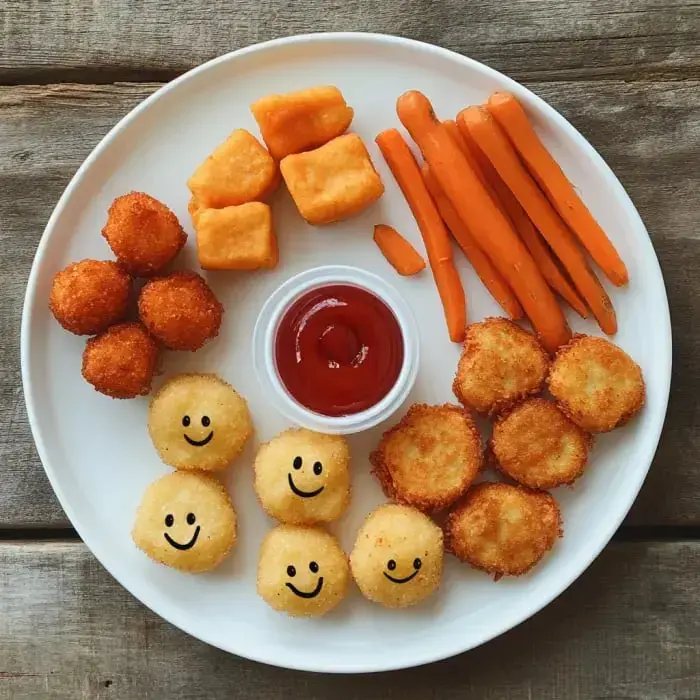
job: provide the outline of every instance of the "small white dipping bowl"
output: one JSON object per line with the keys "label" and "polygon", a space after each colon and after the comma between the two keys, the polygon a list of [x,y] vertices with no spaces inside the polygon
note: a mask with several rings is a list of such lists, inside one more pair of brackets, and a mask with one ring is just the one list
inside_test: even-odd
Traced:
{"label": "small white dipping bowl", "polygon": [[[252,347],[254,367],[264,394],[282,414],[297,425],[320,432],[332,434],[351,434],[369,429],[388,419],[404,402],[414,385],[419,365],[419,344],[417,326],[412,312],[397,290],[380,277],[361,269],[348,266],[323,266],[303,272],[287,280],[268,298],[259,315],[254,329]],[[389,393],[375,405],[361,412],[344,416],[324,416],[303,406],[288,393],[278,374],[275,356],[275,344],[277,331],[281,320],[289,308],[302,296],[315,289],[334,285],[346,285],[358,287],[371,293],[383,301],[396,317],[402,334],[404,354],[402,366],[398,378]]]}

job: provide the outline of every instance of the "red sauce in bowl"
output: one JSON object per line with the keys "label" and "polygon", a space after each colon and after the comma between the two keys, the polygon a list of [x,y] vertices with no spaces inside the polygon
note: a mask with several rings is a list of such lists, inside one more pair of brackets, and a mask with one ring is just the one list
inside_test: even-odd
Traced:
{"label": "red sauce in bowl", "polygon": [[284,387],[293,398],[306,408],[322,415],[333,417],[356,414],[375,405],[388,394],[398,379],[404,359],[403,337],[398,321],[389,307],[375,295],[359,287],[337,284],[311,290],[302,296],[284,313],[276,333],[275,354],[278,375]]}

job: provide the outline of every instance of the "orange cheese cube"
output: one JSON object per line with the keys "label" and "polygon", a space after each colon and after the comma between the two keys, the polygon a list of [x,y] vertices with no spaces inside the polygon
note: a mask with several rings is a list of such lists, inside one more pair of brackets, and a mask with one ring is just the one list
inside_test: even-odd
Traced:
{"label": "orange cheese cube", "polygon": [[243,129],[237,129],[221,144],[213,152],[195,171],[187,183],[192,195],[203,208],[218,208],[238,205],[263,198],[272,192],[279,183],[279,178],[277,166],[273,158],[256,138],[249,132]]}
{"label": "orange cheese cube", "polygon": [[271,154],[276,160],[280,160],[290,154],[294,154],[320,146],[345,132],[353,119],[353,109],[347,105],[341,92],[335,86],[318,86],[282,95],[275,94],[266,96],[253,103],[250,108]]}
{"label": "orange cheese cube", "polygon": [[262,268],[274,268],[278,261],[278,248],[270,208],[266,203],[253,202],[219,209],[199,209],[193,217],[196,236],[198,258],[202,268],[208,270],[254,270]]}
{"label": "orange cheese cube", "polygon": [[290,193],[300,213],[308,223],[315,225],[329,224],[355,215],[377,200],[384,192],[383,184],[373,165],[362,139],[356,134],[346,134],[335,139],[315,150],[288,156],[280,164],[281,172]]}

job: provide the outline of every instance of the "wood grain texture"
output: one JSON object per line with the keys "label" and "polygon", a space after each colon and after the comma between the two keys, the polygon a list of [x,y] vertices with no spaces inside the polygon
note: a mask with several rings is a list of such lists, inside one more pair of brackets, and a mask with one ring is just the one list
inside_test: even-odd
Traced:
{"label": "wood grain texture", "polygon": [[[608,81],[534,82],[528,85],[571,120],[605,157],[629,191],[650,231],[665,273],[674,326],[674,380],[667,425],[651,474],[627,523],[641,525],[700,525],[700,471],[695,467],[700,461],[700,379],[694,366],[700,350],[700,334],[688,326],[688,319],[700,317],[700,297],[696,282],[700,277],[700,247],[697,194],[700,189],[700,81],[631,83]],[[38,240],[51,210],[75,170],[113,123],[155,89],[157,84],[87,86],[69,85],[0,87],[0,246],[13,254],[0,256],[0,279],[5,292],[0,297],[0,421],[6,427],[0,439],[0,462],[4,467],[4,480],[0,495],[0,527],[65,527],[67,522],[52,493],[36,456],[22,401],[19,371],[19,319],[26,280]]]}
{"label": "wood grain texture", "polygon": [[125,80],[167,79],[208,59],[255,42],[311,31],[367,31],[391,33],[438,44],[467,54],[519,79],[584,79],[596,76],[632,78],[648,77],[698,78],[700,69],[700,15],[697,4],[680,0],[598,0],[591,2],[512,0],[505,4],[491,0],[409,0],[328,0],[324,2],[299,2],[291,0],[240,0],[233,2],[146,0],[139,2],[91,2],[87,0],[4,0],[0,28],[0,83],[57,82],[69,81],[106,83]]}
{"label": "wood grain texture", "polygon": [[445,662],[414,670],[352,678],[306,674],[267,667],[234,657],[196,641],[161,620],[135,600],[104,571],[81,543],[5,544],[0,547],[0,700],[60,700],[141,699],[180,698],[190,700],[262,698],[269,700],[309,700],[332,697],[342,700],[368,698],[510,700],[552,700],[588,698],[627,700],[691,699],[700,696],[700,618],[688,609],[688,599],[694,595],[700,571],[700,543],[629,543],[612,545],[569,591],[532,619],[485,646]]}

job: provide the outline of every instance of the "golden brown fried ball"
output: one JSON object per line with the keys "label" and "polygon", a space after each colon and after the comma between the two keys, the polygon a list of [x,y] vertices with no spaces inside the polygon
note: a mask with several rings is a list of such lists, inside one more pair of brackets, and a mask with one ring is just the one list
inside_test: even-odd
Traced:
{"label": "golden brown fried ball", "polygon": [[640,411],[645,401],[645,385],[641,369],[622,349],[604,338],[581,335],[576,335],[569,343],[558,351],[551,368],[548,380],[548,387],[560,408],[579,426],[585,430],[596,433],[610,431],[624,424]]}
{"label": "golden brown fried ball", "polygon": [[219,482],[203,474],[176,472],[160,478],[148,487],[138,509],[132,533],[133,542],[152,559],[162,564],[184,571],[194,573],[211,570],[221,563],[230,552],[236,540],[236,515],[227,492]]}
{"label": "golden brown fried ball", "polygon": [[354,578],[363,595],[370,600],[391,608],[401,608],[416,604],[431,595],[439,585],[443,567],[444,549],[442,531],[430,518],[414,508],[393,504],[386,504],[373,511],[360,529],[350,559],[351,570]]}
{"label": "golden brown fried ball", "polygon": [[535,489],[548,489],[573,482],[584,472],[592,440],[591,435],[581,429],[565,416],[555,404],[542,398],[532,398],[523,402],[506,415],[495,422],[489,446],[494,465],[505,474],[522,485]]}
{"label": "golden brown fried ball", "polygon": [[159,345],[139,322],[127,322],[110,327],[107,331],[88,340],[83,354],[82,371],[83,376],[97,391],[114,398],[126,399],[150,393],[152,379],[157,367],[159,356]]}
{"label": "golden brown fried ball", "polygon": [[257,590],[262,599],[275,610],[297,617],[317,617],[325,614],[338,605],[346,596],[350,577],[347,558],[335,537],[319,527],[307,527],[292,525],[279,525],[268,533],[261,546],[258,565]]}
{"label": "golden brown fried ball", "polygon": [[131,192],[115,199],[109,209],[107,223],[101,232],[114,254],[130,273],[136,276],[148,277],[161,272],[177,255],[186,243],[187,236],[174,213],[160,201],[144,193],[138,192]]}
{"label": "golden brown fried ball", "polygon": [[49,306],[58,323],[69,332],[79,335],[92,335],[103,332],[110,326],[123,320],[126,315],[131,287],[131,278],[122,266],[115,262],[86,259],[70,264],[55,275],[50,293]]}
{"label": "golden brown fried ball", "polygon": [[154,279],[146,283],[142,289],[138,301],[138,309],[141,320],[151,333],[169,349],[194,351],[202,347],[206,341],[217,336],[222,322],[223,308],[211,289],[202,277],[192,271],[178,271],[167,276]]}
{"label": "golden brown fried ball", "polygon": [[410,505],[424,512],[435,512],[445,509],[457,500],[471,484],[482,465],[481,437],[470,415],[460,407],[451,405],[433,406],[414,404],[399,423],[384,434],[379,445],[370,457],[374,472],[387,496],[399,503]]}
{"label": "golden brown fried ball", "polygon": [[502,318],[487,318],[482,322],[469,325],[466,330],[466,336],[453,387],[453,391],[460,402],[482,414],[491,415],[500,413],[527,396],[539,392],[544,384],[549,366],[549,357],[533,335],[508,319]]}
{"label": "golden brown fried ball", "polygon": [[504,575],[521,575],[530,570],[551,548],[562,533],[561,518],[558,505],[548,493],[502,483],[480,483],[470,490],[464,500],[449,514],[444,526],[446,541],[446,548],[462,560],[499,578]]}

